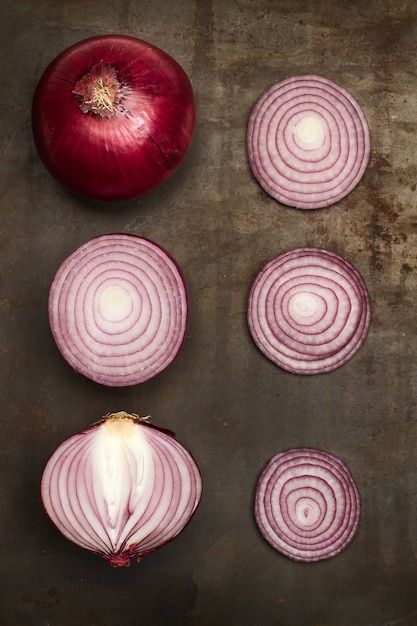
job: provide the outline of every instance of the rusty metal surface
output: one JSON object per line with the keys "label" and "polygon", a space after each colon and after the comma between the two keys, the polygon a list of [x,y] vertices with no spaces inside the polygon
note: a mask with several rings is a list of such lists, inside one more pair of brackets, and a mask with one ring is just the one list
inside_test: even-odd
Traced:
{"label": "rusty metal surface", "polygon": [[[0,622],[5,626],[286,626],[411,626],[417,623],[417,482],[416,412],[417,372],[416,316],[417,56],[417,5],[410,1],[211,0],[119,0],[0,0],[1,77],[0,258],[0,472]],[[40,163],[31,140],[30,115],[32,92],[45,66],[61,49],[87,36],[111,32],[134,34],[162,47],[183,65],[195,86],[199,117],[193,146],[183,166],[167,184],[144,199],[111,209],[75,198],[58,187]],[[202,470],[205,489],[201,505],[188,528],[174,542],[128,569],[118,570],[63,539],[44,515],[39,497],[39,480],[46,461],[59,442],[109,412],[123,410],[152,415],[154,423],[170,428],[191,449]],[[50,282],[61,261],[80,244],[96,235],[120,230],[149,237],[167,248],[182,266],[190,291],[190,325],[186,344],[178,359],[164,374],[139,388],[105,389],[76,375],[61,359],[49,332],[46,307]],[[363,106],[371,128],[372,157],[364,178],[354,191],[335,207],[307,213],[283,207],[263,193],[250,173],[244,146],[248,115],[256,99],[272,83],[286,76],[308,72],[321,74],[349,88]],[[373,319],[366,345],[347,365],[327,375],[297,378],[280,370],[262,356],[248,336],[245,314],[249,286],[264,261],[293,246],[324,246],[350,259],[361,271],[372,297]],[[334,559],[309,565],[295,564],[271,549],[259,535],[252,514],[253,491],[258,474],[268,459],[282,449],[303,445],[323,448],[341,457],[352,470],[362,497],[362,515],[358,533],[349,548]]]}

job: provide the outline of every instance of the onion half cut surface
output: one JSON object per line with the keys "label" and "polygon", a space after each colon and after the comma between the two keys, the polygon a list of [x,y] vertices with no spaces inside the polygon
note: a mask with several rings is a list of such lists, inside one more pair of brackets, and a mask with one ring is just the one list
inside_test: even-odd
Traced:
{"label": "onion half cut surface", "polygon": [[271,260],[262,268],[251,287],[248,304],[248,324],[253,340],[264,355],[277,365],[291,373],[312,375],[331,371],[347,362],[362,346],[367,336],[371,319],[370,297],[362,276],[350,262],[333,252],[314,248],[298,248],[286,252]]}
{"label": "onion half cut surface", "polygon": [[183,275],[176,261],[161,247],[150,240],[133,235],[121,234],[109,234],[92,239],[79,247],[60,266],[53,280],[49,295],[49,317],[50,327],[57,346],[62,355],[75,371],[100,384],[113,387],[131,386],[147,381],[160,373],[175,359],[183,345],[188,321],[188,295]]}
{"label": "onion half cut surface", "polygon": [[311,448],[290,449],[273,457],[265,467],[260,476],[256,487],[255,502],[255,516],[257,524],[264,538],[277,550],[293,560],[306,562],[326,559],[336,555],[346,548],[356,533],[360,517],[360,497],[358,489],[349,469],[340,459],[330,453]]}
{"label": "onion half cut surface", "polygon": [[199,504],[202,493],[202,478],[198,467],[190,452],[177,440],[172,432],[150,425],[146,419],[122,411],[109,415],[89,428],[70,437],[58,446],[46,464],[41,481],[41,498],[47,514],[62,534],[73,543],[102,557],[113,567],[128,566],[132,559],[140,560],[175,538],[185,527]]}
{"label": "onion half cut surface", "polygon": [[253,108],[248,123],[247,142],[249,161],[254,176],[268,194],[283,204],[300,209],[317,209],[329,206],[339,201],[352,191],[364,174],[370,158],[370,134],[365,114],[356,99],[343,87],[325,78],[315,75],[302,75],[288,78],[272,86],[262,95]]}

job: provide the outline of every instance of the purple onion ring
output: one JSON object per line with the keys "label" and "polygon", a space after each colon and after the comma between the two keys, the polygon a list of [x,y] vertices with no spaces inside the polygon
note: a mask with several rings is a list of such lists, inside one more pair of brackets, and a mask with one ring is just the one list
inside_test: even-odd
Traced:
{"label": "purple onion ring", "polygon": [[343,87],[325,78],[315,75],[302,75],[288,78],[270,87],[259,99],[252,110],[248,124],[247,143],[250,166],[256,179],[267,193],[283,204],[300,209],[318,209],[334,204],[349,194],[362,178],[370,159],[370,136],[368,124],[362,109],[354,97]]}
{"label": "purple onion ring", "polygon": [[256,487],[255,502],[255,516],[257,524],[264,538],[277,550],[291,559],[304,562],[323,560],[334,556],[347,547],[356,533],[360,517],[360,498],[358,490],[349,468],[337,457],[327,452],[311,448],[290,449],[273,457],[262,471]]}
{"label": "purple onion ring", "polygon": [[314,248],[298,248],[284,253],[266,263],[256,278],[251,288],[248,303],[248,325],[255,343],[268,358],[283,369],[295,374],[316,374],[331,371],[347,362],[362,346],[367,336],[371,318],[370,298],[362,276],[350,262],[333,252]]}

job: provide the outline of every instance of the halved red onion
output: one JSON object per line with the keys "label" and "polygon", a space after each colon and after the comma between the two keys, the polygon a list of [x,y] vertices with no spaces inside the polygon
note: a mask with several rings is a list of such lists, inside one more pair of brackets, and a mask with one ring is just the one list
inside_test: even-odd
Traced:
{"label": "halved red onion", "polygon": [[371,318],[370,298],[362,276],[350,262],[333,252],[314,248],[299,248],[288,251],[269,261],[258,274],[251,288],[248,305],[248,325],[255,343],[268,358],[283,369],[296,374],[317,374],[331,371],[347,362],[362,346],[367,336]]}
{"label": "halved red onion", "polygon": [[340,459],[330,453],[310,448],[300,448],[282,452],[271,459],[262,472],[256,486],[255,505],[255,515],[258,526],[265,539],[278,551],[296,561],[316,561],[333,557],[347,547],[356,533],[360,517],[360,497],[357,487],[349,469]]}
{"label": "halved red onion", "polygon": [[101,384],[114,387],[130,386],[145,382],[163,371],[177,356],[184,342],[188,319],[188,295],[182,272],[176,262],[162,247],[147,239],[127,234],[110,234],[97,237],[83,244],[62,263],[53,280],[49,295],[49,318],[52,334],[61,353],[74,370]]}
{"label": "halved red onion", "polygon": [[288,78],[270,87],[255,104],[249,119],[247,138],[249,160],[254,176],[266,192],[283,204],[301,209],[316,209],[326,207],[342,199],[358,184],[366,169],[370,156],[370,137],[368,124],[362,109],[354,97],[343,87],[325,78],[315,75],[302,75]]}
{"label": "halved red onion", "polygon": [[148,420],[122,411],[109,415],[89,428],[70,437],[57,448],[46,464],[41,481],[41,496],[46,512],[63,535],[76,544],[103,557],[112,566],[128,566],[132,559],[140,560],[175,538],[187,524],[200,502],[202,491],[202,478],[195,460],[171,432],[149,425]]}

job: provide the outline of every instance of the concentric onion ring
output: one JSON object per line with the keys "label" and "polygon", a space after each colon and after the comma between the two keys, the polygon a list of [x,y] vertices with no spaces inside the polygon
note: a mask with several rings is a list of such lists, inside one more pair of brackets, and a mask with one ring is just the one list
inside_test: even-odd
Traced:
{"label": "concentric onion ring", "polygon": [[368,124],[362,109],[356,100],[346,89],[323,77],[314,75],[302,75],[289,78],[270,87],[255,104],[249,119],[247,139],[249,160],[254,176],[266,192],[281,203],[300,209],[316,209],[326,207],[337,202],[350,193],[363,176],[370,158],[370,137]]}
{"label": "concentric onion ring", "polygon": [[262,535],[274,548],[293,560],[306,562],[326,559],[334,556],[343,550],[351,541],[356,533],[360,517],[360,497],[357,487],[349,469],[342,461],[330,453],[310,448],[299,448],[280,453],[271,459],[262,472],[256,486],[255,505],[255,518]]}
{"label": "concentric onion ring", "polygon": [[175,358],[183,345],[188,319],[188,300],[186,286],[180,269],[172,257],[158,245],[146,239],[126,234],[111,234],[97,237],[82,245],[65,260],[58,270],[51,285],[49,297],[49,320],[52,333],[59,350],[74,370],[101,384],[109,386],[129,386],[145,382],[163,371]]}
{"label": "concentric onion ring", "polygon": [[250,292],[248,306],[248,323],[251,334],[257,346],[275,364],[290,372],[298,374],[316,374],[331,371],[347,362],[362,346],[367,336],[371,318],[370,298],[362,277],[352,264],[333,252],[312,248],[300,248],[286,252],[267,263],[256,277]]}

